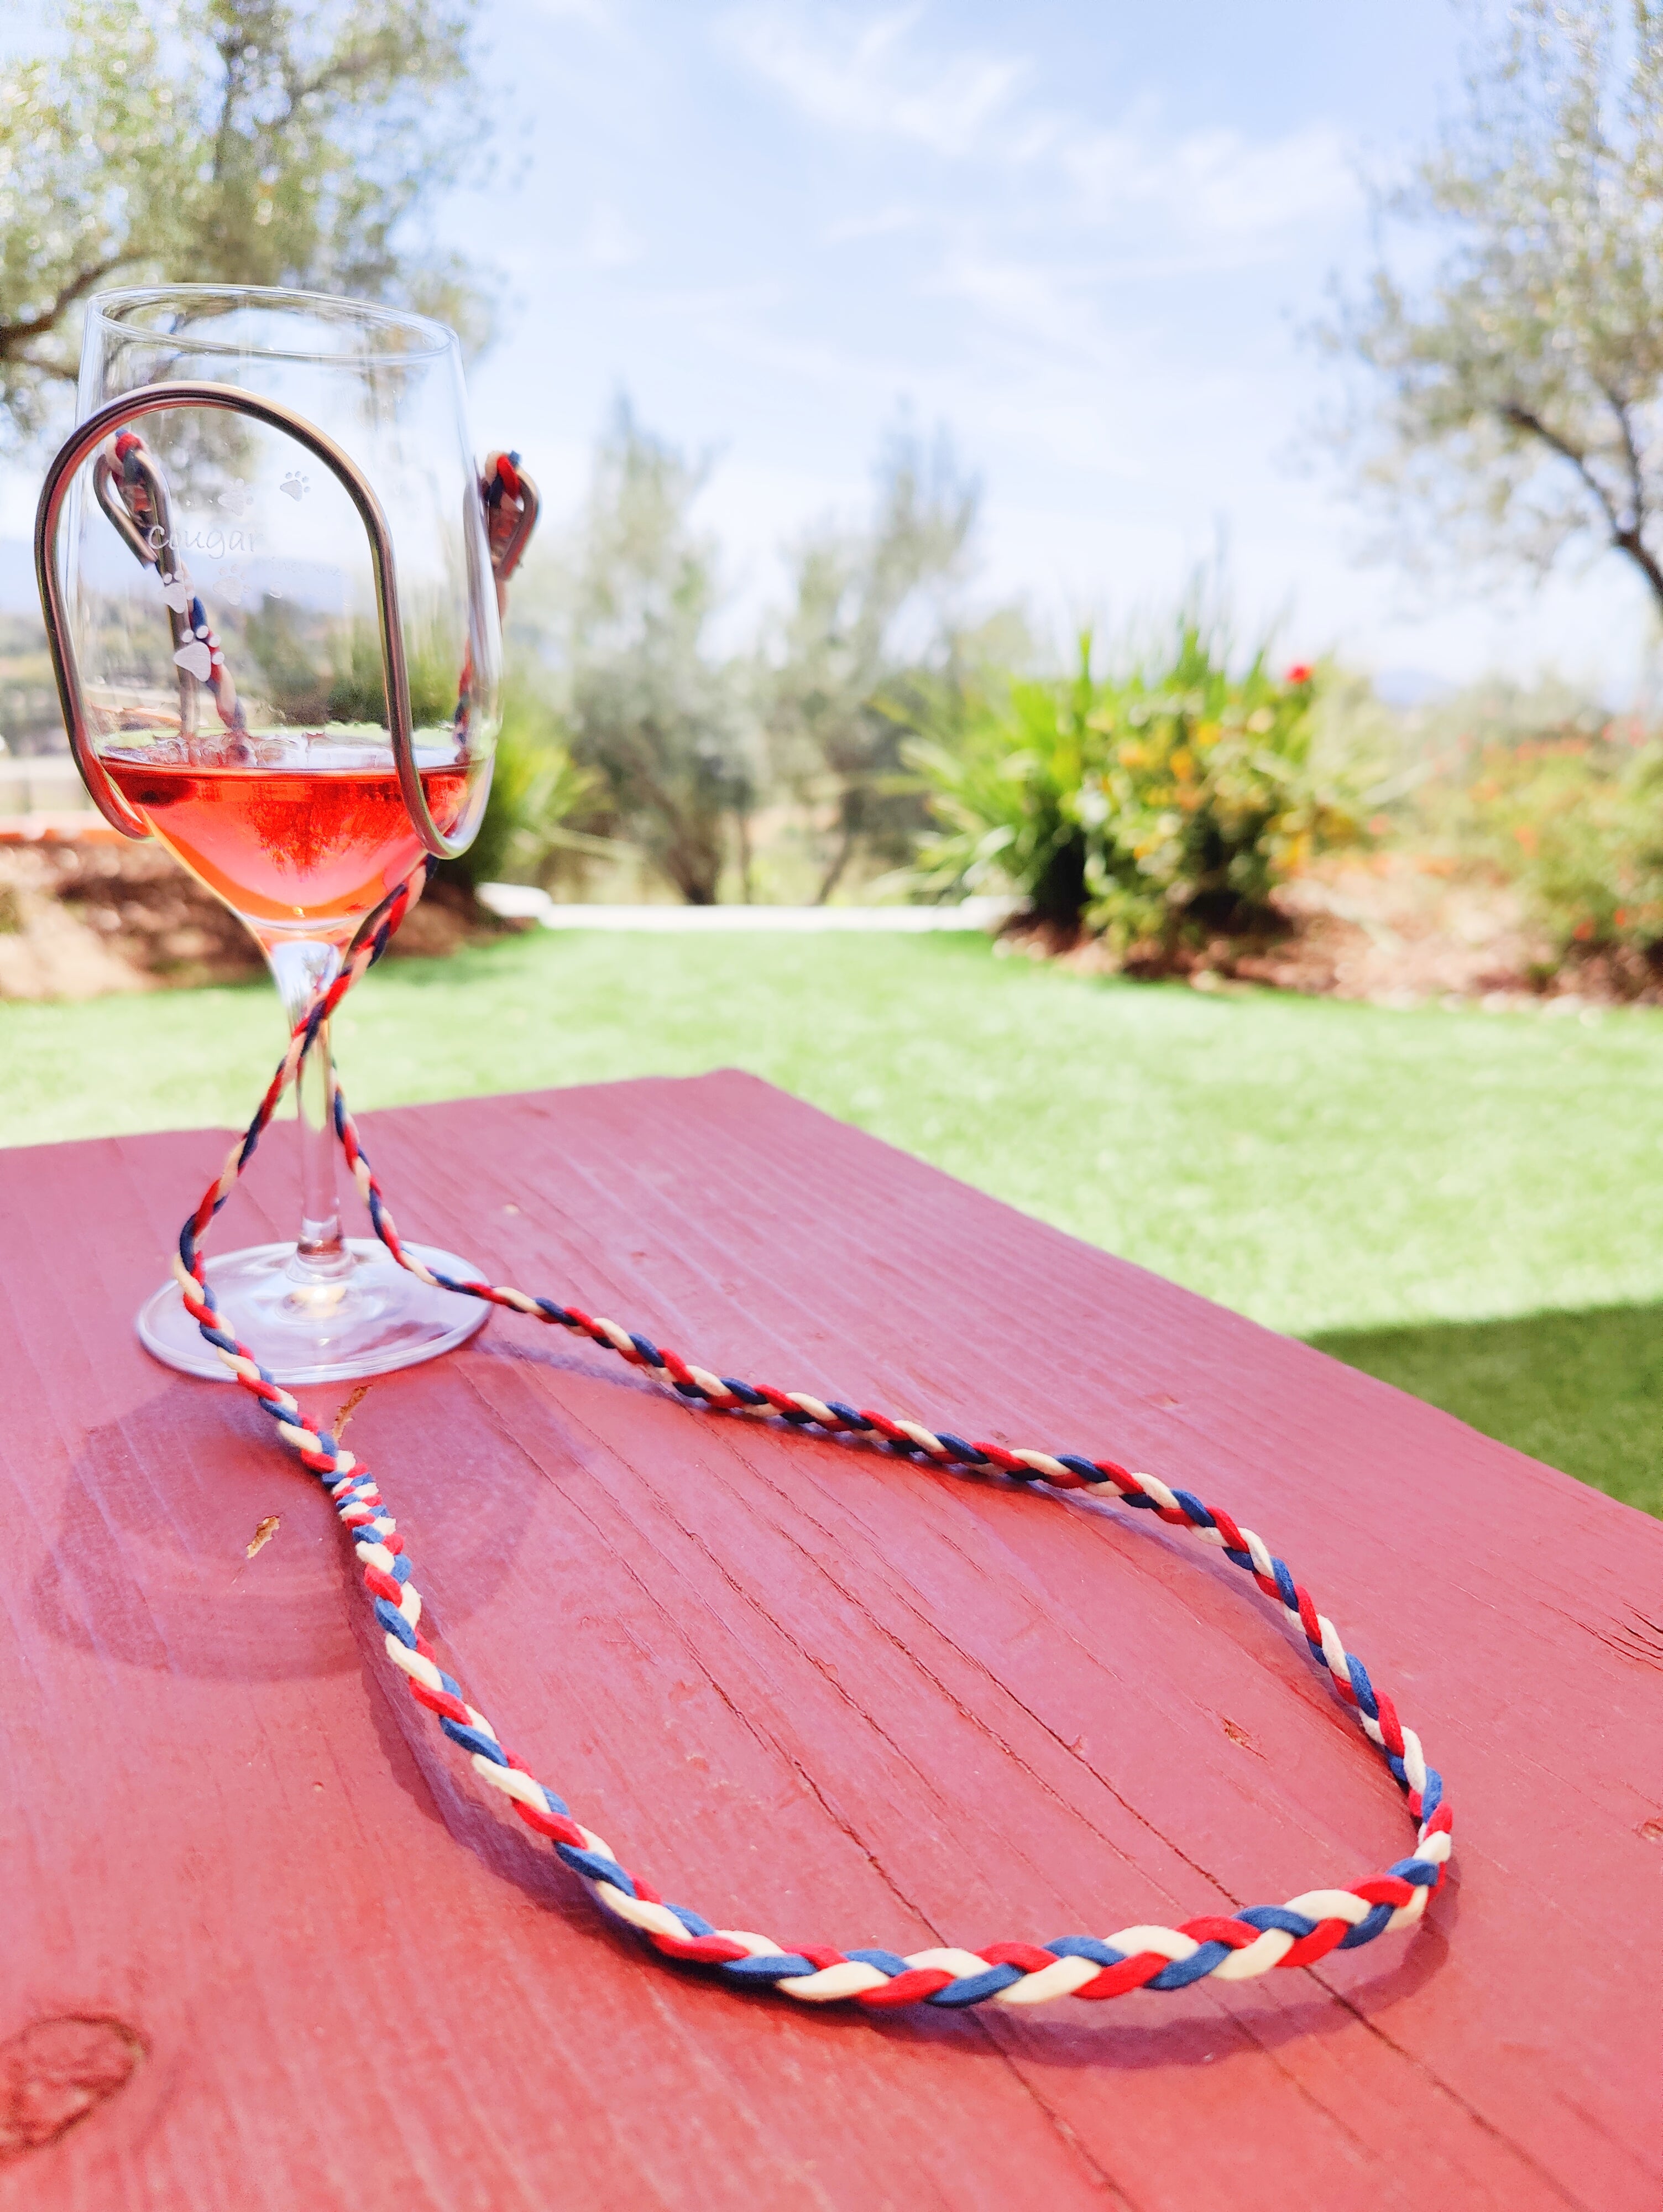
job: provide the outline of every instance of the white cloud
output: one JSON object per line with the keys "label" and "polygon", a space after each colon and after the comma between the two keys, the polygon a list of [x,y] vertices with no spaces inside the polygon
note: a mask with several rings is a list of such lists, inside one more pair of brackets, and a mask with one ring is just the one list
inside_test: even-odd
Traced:
{"label": "white cloud", "polygon": [[1056,145],[1057,160],[1077,189],[1082,213],[1105,223],[1132,210],[1163,212],[1180,234],[1226,243],[1268,239],[1314,216],[1326,224],[1350,216],[1357,204],[1357,187],[1338,131],[1326,124],[1314,124],[1276,139],[1255,143],[1235,130],[1197,131],[1174,137],[1146,106],[1117,129],[1071,132]]}
{"label": "white cloud", "polygon": [[1027,59],[968,52],[944,58],[918,55],[909,36],[926,10],[918,4],[862,21],[841,11],[754,5],[733,10],[721,20],[720,33],[731,49],[813,119],[846,130],[913,141],[944,157],[962,156],[984,143],[989,127],[1005,114],[1032,69]]}
{"label": "white cloud", "polygon": [[597,201],[592,210],[581,244],[581,257],[589,266],[598,269],[616,269],[633,264],[643,259],[646,250],[645,242],[620,209],[609,201]]}
{"label": "white cloud", "polygon": [[958,245],[949,250],[929,289],[937,293],[964,301],[989,319],[1052,354],[1058,347],[1100,360],[1103,350],[1099,315],[1072,271],[1029,258],[1011,258],[972,245]]}
{"label": "white cloud", "polygon": [[[1036,70],[1024,54],[932,51],[920,35],[928,11],[922,3],[871,17],[802,7],[792,0],[736,9],[720,20],[719,34],[731,51],[812,121],[846,133],[887,137],[919,146],[942,159],[991,164],[1045,195],[1051,212],[1097,229],[1162,224],[1180,245],[1211,244],[1229,260],[1280,239],[1302,222],[1332,222],[1353,212],[1357,193],[1338,131],[1320,122],[1265,141],[1228,129],[1174,131],[1153,101],[1137,100],[1113,127],[1100,126],[1024,98]],[[828,237],[866,235],[853,223]],[[1068,200],[1056,208],[1059,184]]]}
{"label": "white cloud", "polygon": [[39,487],[32,471],[9,464],[0,469],[0,537],[26,539],[31,537]]}

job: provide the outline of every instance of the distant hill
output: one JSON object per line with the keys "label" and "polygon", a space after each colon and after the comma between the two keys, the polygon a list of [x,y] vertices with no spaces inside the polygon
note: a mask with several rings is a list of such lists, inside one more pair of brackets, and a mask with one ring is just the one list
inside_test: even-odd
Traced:
{"label": "distant hill", "polygon": [[1381,671],[1373,678],[1373,687],[1377,697],[1388,706],[1406,710],[1441,702],[1455,695],[1459,687],[1452,682],[1427,672],[1407,667]]}

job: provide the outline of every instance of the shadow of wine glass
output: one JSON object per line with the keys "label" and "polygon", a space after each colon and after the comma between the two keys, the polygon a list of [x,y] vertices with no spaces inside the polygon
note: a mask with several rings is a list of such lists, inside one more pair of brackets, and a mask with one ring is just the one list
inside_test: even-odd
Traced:
{"label": "shadow of wine glass", "polygon": [[[349,1672],[355,1662],[352,1617],[367,1610],[355,1585],[359,1571],[331,1504],[313,1477],[269,1441],[265,1417],[221,1385],[183,1379],[166,1385],[128,1416],[90,1431],[61,1483],[57,1526],[31,1589],[34,1613],[54,1639],[131,1667],[197,1678],[273,1682]],[[458,1624],[491,1601],[531,1519],[538,1474],[513,1449],[458,1454],[446,1445],[445,1395],[467,1387],[454,1352],[440,1374],[421,1369],[378,1380],[351,1441],[373,1468],[374,1431],[397,1432],[399,1467],[391,1510],[420,1528],[422,1551],[445,1560],[446,1620]]]}

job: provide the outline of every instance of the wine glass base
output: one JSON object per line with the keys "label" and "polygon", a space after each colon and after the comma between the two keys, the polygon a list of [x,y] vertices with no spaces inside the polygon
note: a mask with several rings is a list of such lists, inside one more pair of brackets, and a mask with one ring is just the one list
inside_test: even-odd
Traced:
{"label": "wine glass base", "polygon": [[[482,1327],[490,1310],[487,1304],[430,1286],[403,1269],[375,1239],[350,1239],[345,1243],[351,1266],[337,1279],[319,1281],[295,1268],[293,1244],[272,1243],[209,1259],[204,1271],[228,1330],[283,1385],[324,1383],[385,1373],[432,1358],[464,1342]],[[137,1333],[146,1349],[161,1362],[188,1374],[229,1382],[234,1379],[186,1310],[177,1283],[170,1280],[148,1299],[137,1316]],[[404,1249],[435,1271],[462,1279],[481,1279],[475,1265],[435,1248],[407,1244]]]}

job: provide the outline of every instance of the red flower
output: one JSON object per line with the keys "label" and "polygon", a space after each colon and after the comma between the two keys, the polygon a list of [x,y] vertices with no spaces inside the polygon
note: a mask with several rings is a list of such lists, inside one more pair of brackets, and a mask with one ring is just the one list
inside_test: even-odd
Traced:
{"label": "red flower", "polygon": [[1293,665],[1287,670],[1285,680],[1289,684],[1297,686],[1308,684],[1313,680],[1314,672],[1312,665],[1302,662]]}

